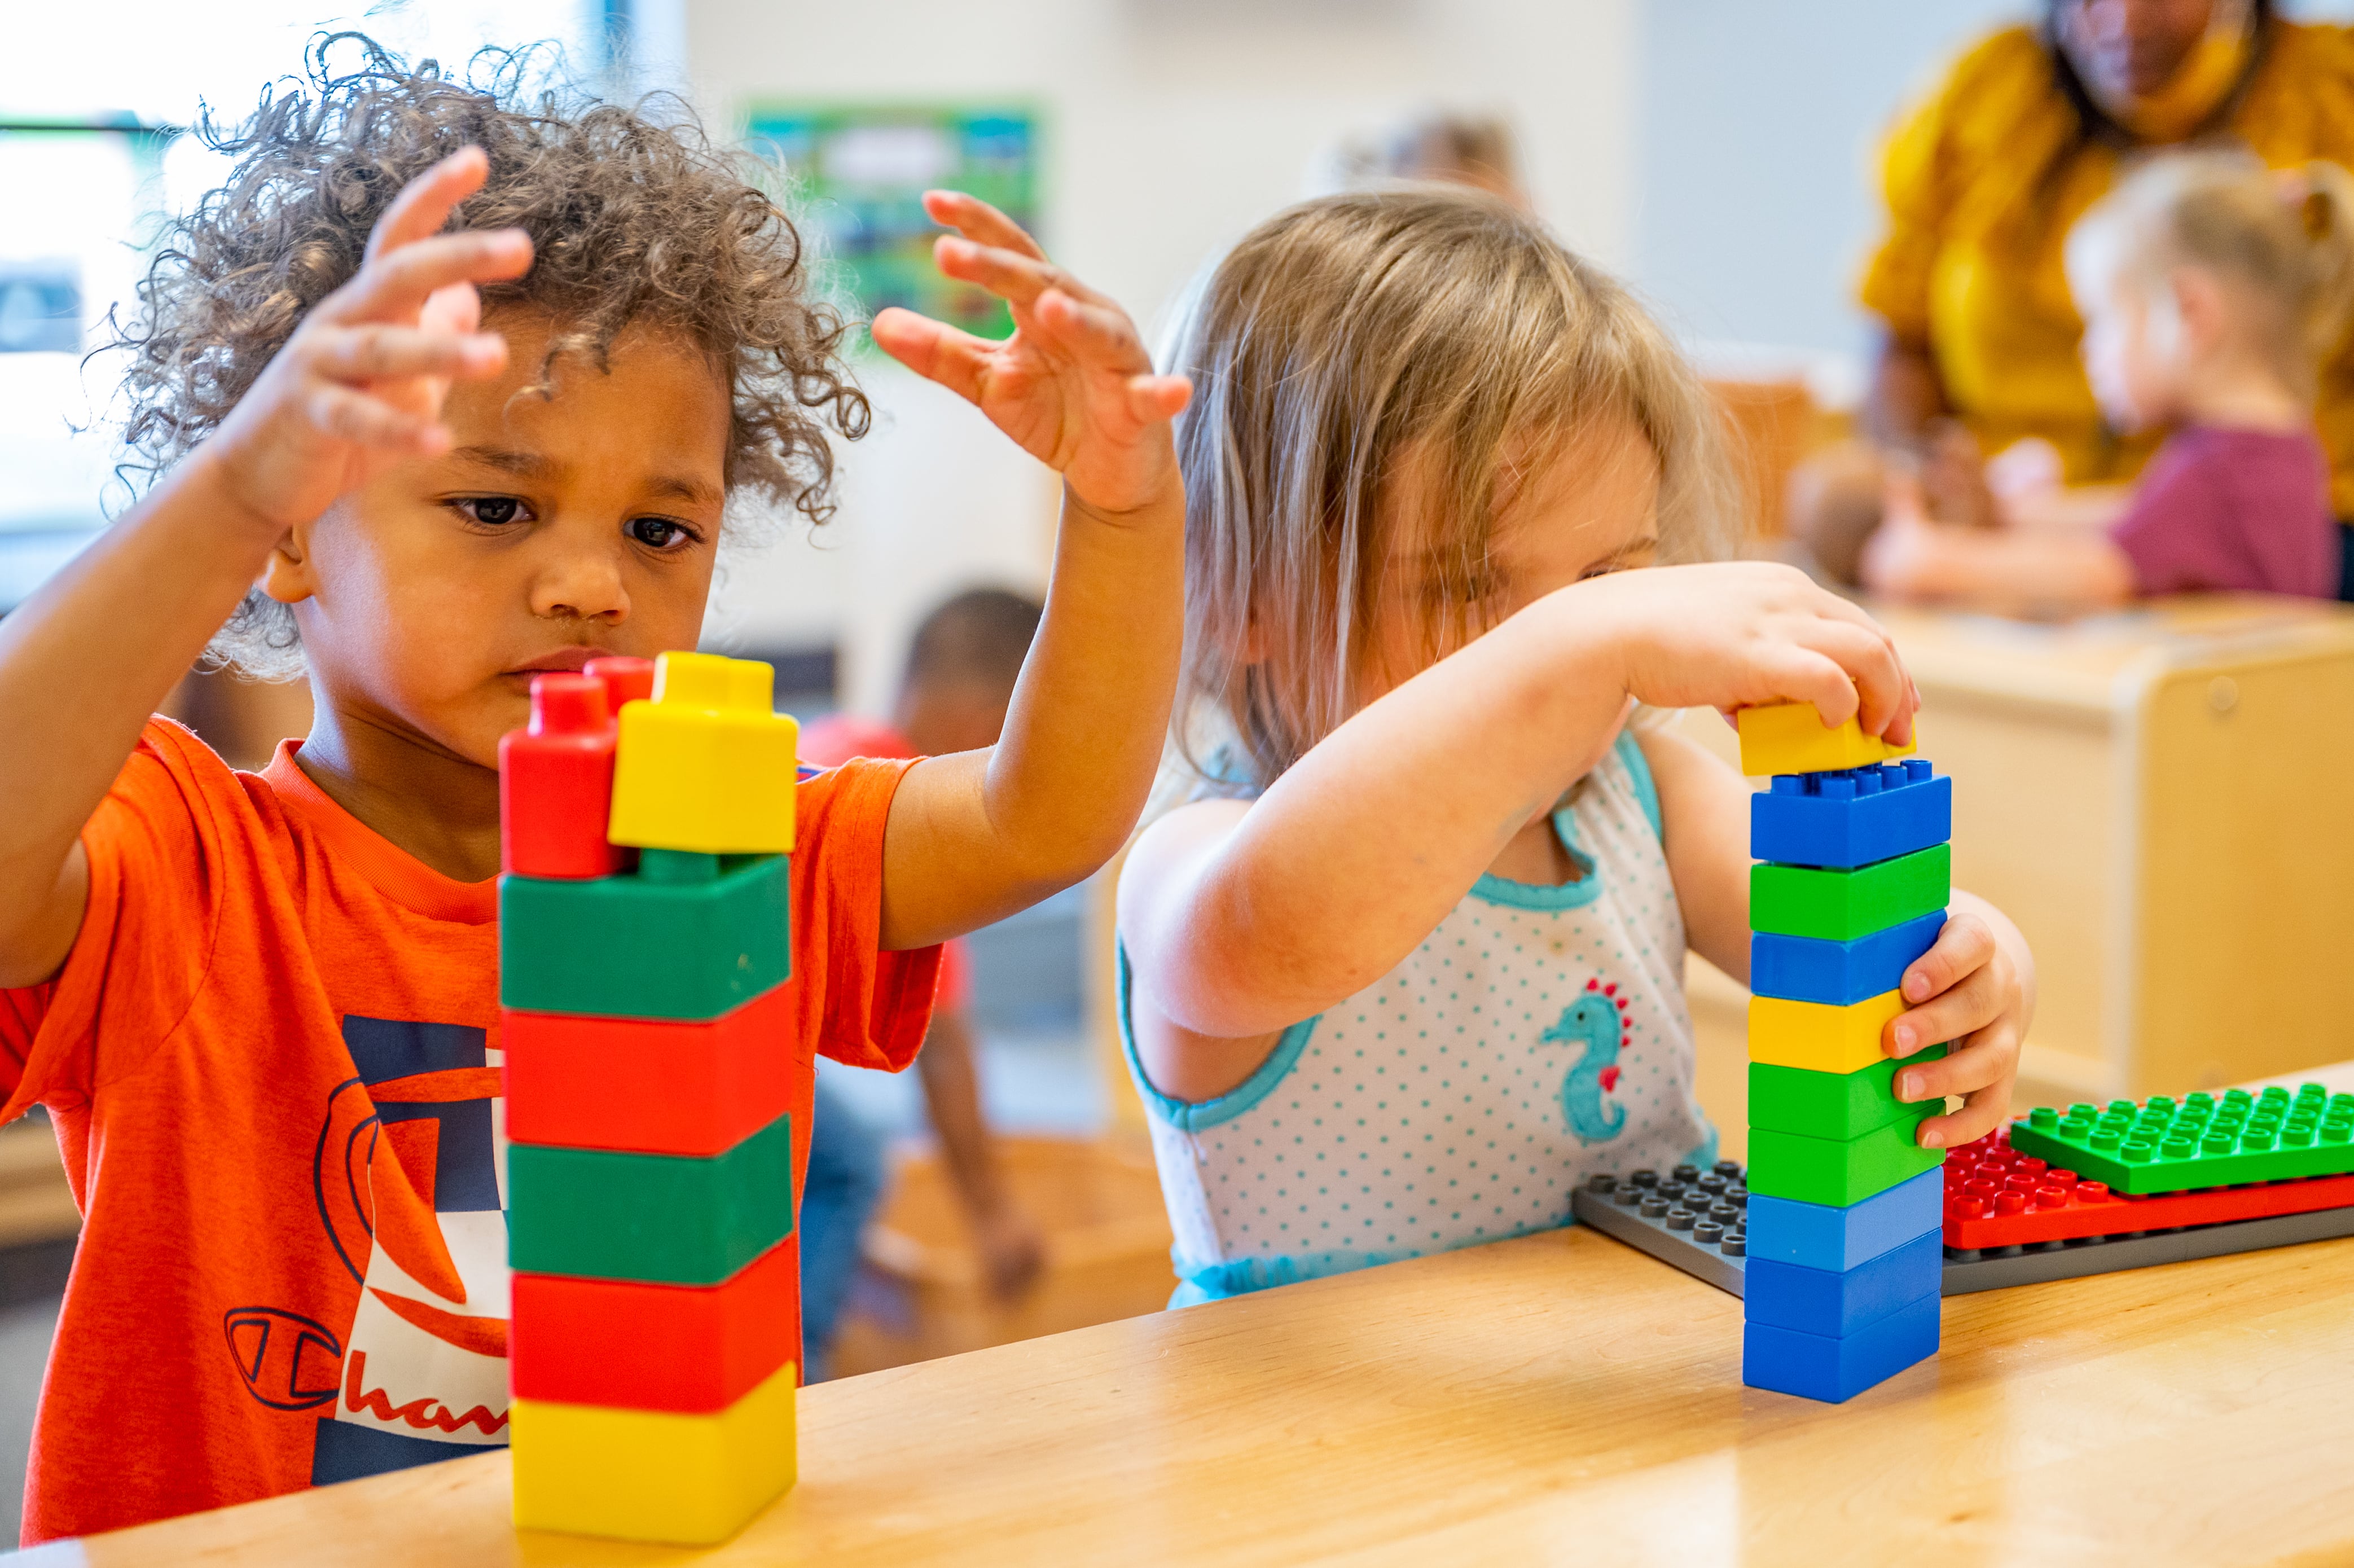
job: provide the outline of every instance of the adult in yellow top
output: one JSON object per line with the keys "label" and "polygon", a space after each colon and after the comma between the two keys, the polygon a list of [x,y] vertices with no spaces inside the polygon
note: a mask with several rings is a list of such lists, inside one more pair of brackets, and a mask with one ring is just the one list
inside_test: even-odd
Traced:
{"label": "adult in yellow top", "polygon": [[[2070,484],[2129,480],[2163,433],[2121,438],[2106,429],[2077,355],[2082,326],[2062,264],[2067,231],[2138,154],[2193,142],[2239,142],[2275,168],[2323,158],[2354,166],[2354,39],[2343,27],[2290,23],[2273,15],[2270,0],[2050,0],[2044,25],[2009,26],[1967,50],[1932,93],[1900,120],[1883,152],[1887,233],[1865,269],[1859,297],[1886,326],[1866,408],[1866,428],[1884,446],[1927,450],[1944,418],[1956,420],[1988,454],[2029,436],[2052,443]],[[2342,344],[2322,369],[2317,422],[2332,466],[2333,507],[2341,518],[2354,518],[2354,355]],[[1985,498],[1983,479],[1936,461],[1952,508],[1966,514]]]}

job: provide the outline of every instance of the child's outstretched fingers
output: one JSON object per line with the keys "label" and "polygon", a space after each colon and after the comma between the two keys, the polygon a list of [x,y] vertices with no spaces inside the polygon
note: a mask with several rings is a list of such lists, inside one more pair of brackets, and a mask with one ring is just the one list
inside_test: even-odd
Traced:
{"label": "child's outstretched fingers", "polygon": [[356,274],[312,309],[207,445],[203,471],[218,476],[240,511],[267,526],[282,528],[318,515],[336,496],[390,462],[446,450],[451,439],[439,416],[452,380],[496,376],[506,364],[506,345],[499,334],[480,331],[479,283],[522,276],[531,267],[534,247],[520,229],[441,232],[459,202],[482,185],[488,165],[481,151],[467,148],[437,164],[399,193],[377,221]]}
{"label": "child's outstretched fingers", "polygon": [[896,308],[879,312],[869,328],[876,344],[907,366],[972,402],[1023,449],[1063,475],[1074,501],[1099,516],[1118,516],[1171,501],[1180,492],[1167,425],[1190,397],[1190,385],[1182,377],[1157,376],[1132,323],[1116,303],[1051,262],[1031,237],[993,207],[960,193],[934,191],[924,197],[928,215],[959,231],[936,242],[936,259],[944,275],[986,288],[1007,302],[1016,331],[1002,342],[990,342]]}

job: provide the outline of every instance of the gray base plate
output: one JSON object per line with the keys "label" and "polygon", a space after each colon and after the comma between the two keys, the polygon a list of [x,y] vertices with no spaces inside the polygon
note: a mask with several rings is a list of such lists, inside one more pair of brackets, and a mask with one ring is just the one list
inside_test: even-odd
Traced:
{"label": "gray base plate", "polygon": [[[1941,1294],[1951,1296],[2354,1235],[2354,1205],[2293,1214],[2235,1221],[2123,1238],[2089,1238],[2022,1248],[1959,1253],[1947,1249]],[[1638,1208],[1617,1205],[1609,1195],[1580,1187],[1572,1193],[1575,1218],[1737,1297],[1744,1293],[1745,1256],[1726,1256],[1718,1247],[1695,1242],[1690,1231],[1669,1230],[1663,1219],[1643,1216]]]}
{"label": "gray base plate", "polygon": [[1947,1253],[1941,1293],[1948,1296],[2269,1248],[2354,1234],[2354,1206],[2236,1221],[2126,1238],[2089,1238],[1993,1253]]}
{"label": "gray base plate", "polygon": [[1573,1192],[1573,1212],[1578,1222],[1590,1225],[1735,1296],[1744,1294],[1745,1257],[1724,1255],[1716,1245],[1704,1245],[1695,1241],[1689,1231],[1668,1230],[1663,1219],[1644,1217],[1637,1208],[1617,1205],[1610,1196],[1581,1187]]}

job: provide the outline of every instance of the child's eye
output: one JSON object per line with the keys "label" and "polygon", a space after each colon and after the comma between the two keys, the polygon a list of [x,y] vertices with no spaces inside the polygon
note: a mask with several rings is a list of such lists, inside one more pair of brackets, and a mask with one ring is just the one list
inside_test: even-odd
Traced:
{"label": "child's eye", "polygon": [[488,526],[502,527],[530,520],[529,511],[518,498],[511,496],[475,496],[456,498],[446,503],[472,521]]}
{"label": "child's eye", "polygon": [[624,529],[631,538],[651,548],[666,551],[673,550],[696,537],[693,530],[674,520],[658,516],[645,516],[631,519]]}

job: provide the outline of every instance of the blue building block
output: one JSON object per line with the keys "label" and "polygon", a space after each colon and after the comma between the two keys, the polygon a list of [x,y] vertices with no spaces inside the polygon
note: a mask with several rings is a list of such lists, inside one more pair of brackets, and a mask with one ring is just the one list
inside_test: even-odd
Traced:
{"label": "blue building block", "polygon": [[1748,1386],[1840,1404],[1938,1351],[1940,1334],[1940,1297],[1933,1291],[1854,1334],[1843,1337],[1810,1334],[1755,1321],[1744,1323],[1743,1380]]}
{"label": "blue building block", "polygon": [[1764,933],[1753,933],[1751,988],[1755,995],[1843,1006],[1897,990],[1906,969],[1932,947],[1946,918],[1946,911],[1940,910],[1846,941]]}
{"label": "blue building block", "polygon": [[1930,1170],[1851,1206],[1840,1207],[1750,1194],[1746,1209],[1746,1253],[1751,1260],[1768,1259],[1830,1272],[1848,1271],[1942,1224],[1944,1196],[1942,1170]]}
{"label": "blue building block", "polygon": [[1931,1229],[1893,1249],[1846,1271],[1829,1271],[1756,1258],[1747,1263],[1744,1313],[1747,1321],[1835,1338],[1853,1335],[1921,1298],[1939,1292],[1944,1266],[1942,1229]]}
{"label": "blue building block", "polygon": [[1951,839],[1951,779],[1933,776],[1929,761],[1910,758],[1904,761],[1832,773],[1776,776],[1768,790],[1752,795],[1752,856],[1756,859],[1807,866],[1852,868],[1918,851]]}

